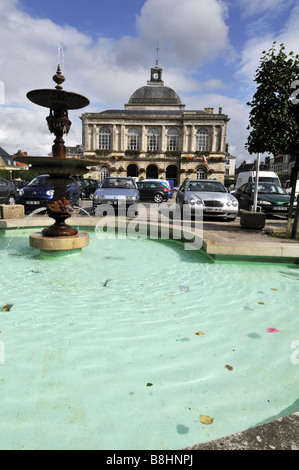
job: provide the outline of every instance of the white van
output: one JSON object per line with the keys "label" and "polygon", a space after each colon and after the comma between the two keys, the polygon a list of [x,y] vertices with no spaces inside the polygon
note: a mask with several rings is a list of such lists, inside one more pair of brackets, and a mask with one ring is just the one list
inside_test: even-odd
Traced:
{"label": "white van", "polygon": [[[259,179],[259,182],[266,182],[278,184],[281,187],[281,183],[278,176],[275,172],[267,171],[259,171],[258,175]],[[236,185],[236,189],[237,189],[248,182],[253,182],[255,181],[256,173],[255,171],[249,171],[247,172],[240,172],[237,179]]]}
{"label": "white van", "polygon": [[[284,188],[288,194],[291,194],[292,189],[290,181],[291,180],[287,180],[284,184]],[[295,197],[297,197],[299,193],[299,179],[297,179],[296,184],[295,193]]]}

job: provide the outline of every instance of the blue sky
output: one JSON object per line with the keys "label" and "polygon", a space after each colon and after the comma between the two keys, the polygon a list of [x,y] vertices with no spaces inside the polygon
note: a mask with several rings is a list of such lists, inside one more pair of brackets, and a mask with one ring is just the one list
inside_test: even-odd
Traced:
{"label": "blue sky", "polygon": [[[299,54],[299,0],[87,0],[83,2],[75,0],[0,0],[0,121],[0,145],[11,154],[20,149],[34,155],[45,155],[51,151],[53,137],[48,131],[45,120],[46,110],[29,103],[25,94],[31,89],[53,87],[52,77],[56,70],[58,59],[58,45],[62,44],[64,58],[63,63],[66,80],[63,88],[86,95],[90,100],[90,106],[84,111],[100,111],[106,109],[122,109],[135,89],[146,84],[149,78],[150,68],[155,65],[157,42],[159,46],[159,64],[162,68],[165,85],[174,89],[188,109],[202,109],[206,107],[221,108],[230,118],[227,137],[230,153],[238,158],[238,163],[244,160],[251,161],[256,157],[245,152],[249,107],[245,105],[252,97],[255,91],[254,75],[264,50],[268,50],[274,41],[285,44],[287,52],[292,50]],[[79,110],[70,116],[73,123],[71,131],[65,142],[69,145],[74,145],[81,142],[81,123]]]}

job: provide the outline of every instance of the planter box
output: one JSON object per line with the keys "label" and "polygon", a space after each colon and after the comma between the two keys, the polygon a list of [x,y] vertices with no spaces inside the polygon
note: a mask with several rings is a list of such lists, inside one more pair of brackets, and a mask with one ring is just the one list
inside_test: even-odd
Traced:
{"label": "planter box", "polygon": [[24,207],[25,206],[16,204],[17,205],[9,205],[1,204],[0,207],[0,218],[2,219],[6,219],[25,218]]}
{"label": "planter box", "polygon": [[259,229],[261,230],[265,225],[266,218],[266,214],[263,212],[253,212],[242,210],[240,210],[240,224],[242,228],[255,229]]}

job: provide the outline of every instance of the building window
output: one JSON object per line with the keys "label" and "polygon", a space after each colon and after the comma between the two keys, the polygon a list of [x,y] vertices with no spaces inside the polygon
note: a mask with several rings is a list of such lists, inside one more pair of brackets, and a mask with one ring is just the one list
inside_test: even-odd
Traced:
{"label": "building window", "polygon": [[134,128],[130,128],[128,131],[128,142],[127,149],[130,150],[140,150],[139,139],[140,138],[138,129]]}
{"label": "building window", "polygon": [[208,141],[209,133],[207,129],[205,128],[200,128],[197,130],[196,137],[196,151],[204,151],[208,150]]}
{"label": "building window", "polygon": [[202,167],[201,167],[197,169],[196,176],[197,179],[206,179],[206,170]]}
{"label": "building window", "polygon": [[179,138],[179,132],[177,129],[173,128],[172,128],[168,130],[167,135],[167,151],[176,151],[178,150]]}
{"label": "building window", "polygon": [[100,170],[100,180],[102,181],[104,178],[109,177],[109,171],[107,167],[105,166],[103,166]]}
{"label": "building window", "polygon": [[107,127],[101,127],[99,131],[99,149],[111,149],[111,130]]}
{"label": "building window", "polygon": [[153,128],[152,128],[148,130],[147,137],[147,151],[157,151],[159,146],[159,132],[157,129]]}

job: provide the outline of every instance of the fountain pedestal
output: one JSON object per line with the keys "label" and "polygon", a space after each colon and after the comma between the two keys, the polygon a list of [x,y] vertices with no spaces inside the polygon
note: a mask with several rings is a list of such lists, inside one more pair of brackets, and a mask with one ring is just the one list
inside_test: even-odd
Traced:
{"label": "fountain pedestal", "polygon": [[75,236],[71,236],[65,237],[64,236],[58,237],[48,237],[43,235],[43,233],[35,233],[31,234],[29,238],[31,247],[36,248],[43,251],[57,251],[76,250],[81,249],[89,245],[89,234],[84,232],[79,232]]}
{"label": "fountain pedestal", "polygon": [[50,89],[34,90],[27,93],[28,99],[38,105],[45,107],[50,108],[50,113],[47,119],[48,126],[51,133],[55,135],[54,145],[52,147],[53,156],[49,157],[14,157],[17,161],[30,164],[33,169],[41,174],[46,174],[50,175],[49,181],[54,190],[53,199],[47,204],[47,214],[54,219],[55,223],[49,227],[44,229],[41,233],[35,233],[30,236],[30,245],[41,250],[53,251],[70,250],[82,248],[88,245],[89,241],[89,237],[87,233],[79,232],[64,222],[72,215],[74,209],[71,203],[66,197],[66,190],[71,181],[70,177],[81,176],[88,172],[88,167],[94,165],[95,161],[82,158],[66,158],[66,148],[64,144],[63,135],[68,133],[71,126],[71,122],[68,117],[68,110],[83,108],[89,104],[89,100],[81,95],[63,90],[61,85],[65,79],[61,73],[59,65],[57,71],[53,78],[56,84],[55,89]]}

